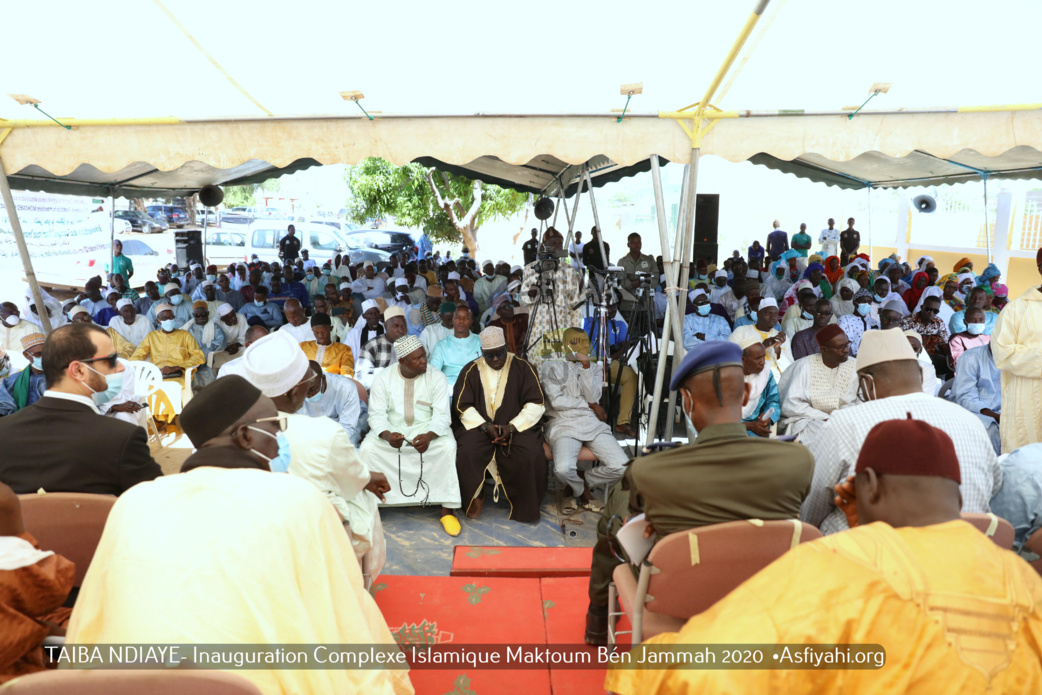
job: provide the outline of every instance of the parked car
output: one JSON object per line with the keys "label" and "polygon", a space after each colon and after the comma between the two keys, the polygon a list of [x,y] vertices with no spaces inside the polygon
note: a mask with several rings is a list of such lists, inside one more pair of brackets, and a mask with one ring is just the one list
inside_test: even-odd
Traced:
{"label": "parked car", "polygon": [[157,217],[161,214],[170,225],[179,228],[183,228],[188,222],[188,214],[184,207],[169,205],[151,205],[146,207],[146,211],[151,215]]}
{"label": "parked car", "polygon": [[332,227],[338,231],[341,236],[345,236],[350,232],[355,231],[360,229],[359,225],[347,222],[336,218],[328,217],[311,217],[306,219],[309,223],[326,225]]}
{"label": "parked car", "polygon": [[390,253],[406,252],[412,254],[416,254],[416,246],[413,237],[407,232],[388,230],[367,229],[353,231],[346,234],[347,245],[349,249],[361,249],[365,248],[376,249]]}
{"label": "parked car", "polygon": [[120,210],[115,212],[115,218],[129,223],[133,232],[143,233],[147,234],[152,233],[159,233],[164,231],[170,227],[166,222],[157,221],[146,213],[134,210]]}
{"label": "parked car", "polygon": [[[228,223],[236,216],[228,215],[222,220],[220,231],[210,234],[207,238],[206,256],[209,262],[221,264],[233,261],[248,261],[254,253],[262,260],[270,262],[278,261],[278,243],[286,234],[289,223],[284,220],[270,220],[266,218],[251,220],[248,224]],[[297,237],[301,240],[301,250],[308,250],[311,257],[320,263],[331,259],[338,253],[350,252],[347,241],[331,226],[306,223],[295,224]],[[374,253],[361,260],[387,261],[389,254],[373,249]]]}
{"label": "parked car", "polygon": [[205,219],[207,226],[217,226],[218,222],[218,214],[215,210],[197,209],[196,214],[196,221],[199,226],[203,225]]}

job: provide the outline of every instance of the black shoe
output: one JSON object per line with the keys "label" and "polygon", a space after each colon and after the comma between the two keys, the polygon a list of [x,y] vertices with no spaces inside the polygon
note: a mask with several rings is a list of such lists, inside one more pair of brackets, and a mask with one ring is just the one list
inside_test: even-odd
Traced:
{"label": "black shoe", "polygon": [[607,606],[601,607],[596,607],[591,605],[588,609],[584,639],[585,643],[592,646],[603,646],[608,644],[608,610]]}

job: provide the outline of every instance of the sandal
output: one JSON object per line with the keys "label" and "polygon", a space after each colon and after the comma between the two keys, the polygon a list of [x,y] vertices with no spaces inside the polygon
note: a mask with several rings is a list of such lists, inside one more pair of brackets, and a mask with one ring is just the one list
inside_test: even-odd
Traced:
{"label": "sandal", "polygon": [[562,502],[561,509],[561,513],[566,516],[574,514],[578,511],[579,503],[575,497],[570,496]]}
{"label": "sandal", "polygon": [[582,503],[582,508],[595,513],[599,513],[605,508],[605,504],[599,500],[595,499],[591,499],[586,501]]}

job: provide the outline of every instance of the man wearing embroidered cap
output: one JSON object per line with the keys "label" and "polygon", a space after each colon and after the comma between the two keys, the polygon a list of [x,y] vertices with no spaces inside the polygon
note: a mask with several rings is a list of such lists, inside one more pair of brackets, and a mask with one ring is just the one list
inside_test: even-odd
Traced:
{"label": "man wearing embroidered cap", "polygon": [[439,516],[444,529],[451,536],[459,536],[461,526],[453,511],[460,507],[460,490],[456,470],[456,440],[452,437],[448,382],[440,371],[428,368],[425,352],[418,338],[407,334],[394,342],[397,363],[375,375],[369,400],[369,431],[359,451],[372,470],[384,473],[391,484],[385,495],[385,505],[393,506],[440,505]]}
{"label": "man wearing embroidered cap", "polygon": [[[950,437],[943,431],[907,415],[879,423],[868,432],[851,477],[836,486],[834,498],[847,511],[853,530],[796,546],[674,633],[664,633],[648,640],[654,645],[742,642],[757,634],[802,654],[803,645],[850,643],[884,645],[887,664],[872,669],[744,670],[612,670],[604,687],[621,695],[674,692],[893,692],[895,674],[900,674],[901,693],[1037,692],[1042,685],[1042,650],[1036,637],[1042,628],[1042,579],[1021,559],[960,519],[960,466]],[[895,441],[902,455],[895,456]]]}
{"label": "man wearing embroidered cap", "polygon": [[[996,367],[1001,370],[1003,412],[1000,427],[1002,450],[1007,453],[1025,445],[1042,441],[1042,377],[1042,285],[1035,285],[1004,306],[998,316],[990,343]],[[1042,249],[1035,256],[1038,271],[1042,276]]]}
{"label": "man wearing embroidered cap", "polygon": [[344,430],[330,419],[298,414],[319,374],[313,371],[308,360],[290,336],[276,332],[254,342],[243,354],[242,376],[272,401],[287,424],[279,434],[279,455],[268,463],[273,472],[283,472],[310,481],[326,495],[348,528],[356,554],[359,559],[372,550],[376,574],[383,563],[384,551],[376,499],[388,488],[386,479],[379,473],[371,473],[362,462]]}
{"label": "man wearing embroidered cap", "polygon": [[[6,413],[0,411],[0,415],[5,415],[33,404],[42,397],[46,388],[46,383],[42,361],[43,347],[47,337],[42,333],[30,333],[21,339],[22,354],[29,364],[21,371],[7,376],[3,379],[2,386],[13,402],[14,410]],[[11,402],[7,401],[10,408]]]}
{"label": "man wearing embroidered cap", "polygon": [[[975,416],[953,403],[923,393],[921,372],[916,356],[905,335],[898,329],[868,331],[863,337],[856,362],[859,396],[865,402],[833,412],[819,434],[808,445],[815,458],[814,481],[799,518],[820,528],[825,535],[849,528],[842,511],[834,505],[830,488],[852,474],[863,444],[871,429],[881,422],[905,418],[909,414],[947,432],[953,440],[961,472],[962,512],[989,513],[989,500],[1002,483],[1002,472],[985,428]],[[903,455],[896,458],[905,462]]]}
{"label": "man wearing embroidered cap", "polygon": [[494,499],[498,497],[500,487],[509,504],[511,521],[536,522],[540,517],[539,509],[547,487],[547,468],[539,422],[545,411],[544,395],[535,371],[527,361],[508,353],[502,329],[490,326],[480,334],[481,356],[467,365],[456,380],[453,396],[454,429],[457,442],[457,468],[464,505],[468,518],[475,518],[481,513],[485,495],[485,479],[490,477],[495,487]]}
{"label": "man wearing embroidered cap", "polygon": [[607,630],[608,586],[615,568],[620,562],[615,555],[627,557],[615,537],[625,518],[643,511],[658,538],[697,527],[741,519],[793,519],[807,493],[813,470],[813,461],[808,451],[801,445],[747,436],[740,414],[750,391],[744,380],[741,347],[730,342],[716,341],[700,344],[687,353],[674,372],[669,388],[678,392],[686,418],[697,433],[695,442],[642,457],[628,468],[622,481],[612,489],[598,524],[589,585],[589,604],[585,639],[588,644],[604,644]]}
{"label": "man wearing embroidered cap", "polygon": [[391,306],[384,313],[384,324],[385,332],[376,338],[369,341],[365,344],[355,364],[355,377],[367,390],[371,388],[374,373],[393,364],[397,359],[393,344],[407,333],[407,325],[404,312],[400,307]]}
{"label": "man wearing embroidered cap", "polygon": [[857,375],[854,361],[849,358],[849,339],[837,324],[829,324],[819,330],[814,337],[820,351],[798,360],[783,374],[779,387],[782,419],[779,423],[779,434],[798,435],[801,443],[808,446],[813,438],[818,435],[833,412],[857,403]]}

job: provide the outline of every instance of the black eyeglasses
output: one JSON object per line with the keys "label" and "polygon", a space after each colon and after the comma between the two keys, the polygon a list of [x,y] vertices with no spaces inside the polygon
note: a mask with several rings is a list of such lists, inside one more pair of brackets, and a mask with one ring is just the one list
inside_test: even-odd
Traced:
{"label": "black eyeglasses", "polygon": [[118,360],[118,353],[115,352],[109,355],[91,358],[89,359],[75,360],[75,361],[86,364],[104,361],[109,368],[115,368]]}
{"label": "black eyeglasses", "polygon": [[921,311],[924,313],[932,313],[934,314],[939,313],[939,308],[934,308],[922,307]]}

